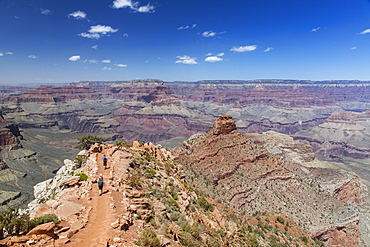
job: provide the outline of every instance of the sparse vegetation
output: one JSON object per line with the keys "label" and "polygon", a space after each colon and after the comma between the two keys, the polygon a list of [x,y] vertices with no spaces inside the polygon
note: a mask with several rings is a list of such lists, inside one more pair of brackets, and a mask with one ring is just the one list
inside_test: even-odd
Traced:
{"label": "sparse vegetation", "polygon": [[306,245],[308,242],[308,238],[306,236],[302,236],[301,239]]}
{"label": "sparse vegetation", "polygon": [[75,164],[73,168],[73,170],[75,170],[81,168],[82,165],[86,163],[88,157],[86,156],[88,155],[78,155],[75,157],[74,164]]}
{"label": "sparse vegetation", "polygon": [[27,213],[23,213],[17,208],[11,208],[0,212],[0,239],[4,238],[4,230],[10,235],[15,236],[25,234],[32,229],[38,225],[50,222],[59,223],[58,219],[55,215],[51,214],[39,217],[31,220]]}
{"label": "sparse vegetation", "polygon": [[145,229],[142,233],[137,242],[136,243],[137,245],[145,247],[160,247],[160,240],[157,235],[155,231],[151,229]]}
{"label": "sparse vegetation", "polygon": [[139,169],[132,169],[130,173],[129,172],[128,181],[128,185],[132,186],[131,187],[139,189],[143,187],[142,186],[143,184],[141,179],[143,175],[141,170]]}
{"label": "sparse vegetation", "polygon": [[206,211],[210,211],[213,212],[214,210],[214,206],[210,203],[203,197],[201,197],[197,200],[196,204]]}
{"label": "sparse vegetation", "polygon": [[85,173],[79,173],[75,175],[80,177],[79,181],[87,181],[88,177]]}
{"label": "sparse vegetation", "polygon": [[127,148],[132,147],[133,144],[128,142],[115,140],[115,145],[118,147],[125,147]]}
{"label": "sparse vegetation", "polygon": [[282,224],[285,224],[285,221],[283,217],[281,216],[277,216],[277,219],[276,220]]}
{"label": "sparse vegetation", "polygon": [[97,136],[87,135],[83,135],[82,137],[78,138],[78,140],[80,144],[77,148],[81,150],[89,150],[93,144],[97,143],[102,144],[105,139],[105,138]]}

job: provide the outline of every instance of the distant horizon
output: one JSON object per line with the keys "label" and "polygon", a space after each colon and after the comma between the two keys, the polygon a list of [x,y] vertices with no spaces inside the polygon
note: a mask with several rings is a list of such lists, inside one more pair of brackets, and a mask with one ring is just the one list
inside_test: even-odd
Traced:
{"label": "distant horizon", "polygon": [[247,80],[221,79],[219,80],[215,79],[191,81],[179,80],[170,81],[166,81],[156,78],[147,78],[145,79],[118,80],[84,80],[76,82],[77,81],[65,82],[54,82],[46,83],[48,82],[33,83],[21,84],[23,83],[15,84],[0,84],[0,86],[11,87],[21,87],[30,88],[44,86],[64,86],[72,84],[89,83],[94,83],[98,82],[107,83],[127,83],[135,81],[149,81],[151,80],[156,81],[160,81],[164,83],[206,83],[218,81],[219,82],[230,82],[251,83],[259,83],[260,80],[262,84],[263,83],[272,83],[275,81],[285,82],[285,85],[289,85],[289,82],[310,82],[318,84],[322,83],[325,84],[346,84],[351,81],[353,84],[360,83],[369,83],[370,85],[370,80],[320,80],[322,81],[316,80],[309,80],[287,79],[257,79]]}

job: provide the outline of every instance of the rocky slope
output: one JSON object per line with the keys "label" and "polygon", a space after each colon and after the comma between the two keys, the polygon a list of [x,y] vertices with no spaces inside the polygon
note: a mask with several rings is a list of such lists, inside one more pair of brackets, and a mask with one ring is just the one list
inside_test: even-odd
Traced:
{"label": "rocky slope", "polygon": [[241,213],[252,214],[258,211],[277,212],[286,214],[307,230],[314,237],[323,241],[329,246],[365,246],[370,244],[369,233],[370,218],[369,211],[369,203],[366,186],[361,183],[360,179],[356,174],[336,169],[331,169],[332,165],[317,160],[310,146],[296,142],[291,137],[272,132],[257,134],[244,135],[236,130],[236,125],[231,116],[221,116],[214,124],[214,129],[204,134],[194,136],[184,143],[183,146],[175,149],[178,161],[187,168],[187,173],[195,185],[205,191],[212,191],[216,199],[225,200],[236,210]]}
{"label": "rocky slope", "polygon": [[[131,148],[129,144],[125,146],[102,145],[102,154],[98,144],[89,150],[78,155],[86,157],[86,161],[78,170],[72,161],[66,160],[64,166],[57,172],[56,176],[35,186],[35,194],[36,200],[29,204],[31,216],[54,214],[62,221],[58,224],[48,223],[38,226],[25,235],[17,237],[9,237],[0,241],[7,246],[152,246],[290,246],[323,246],[320,242],[312,240],[295,222],[284,215],[264,212],[248,216],[238,214],[232,209],[206,197],[187,182],[182,166],[173,161],[169,152],[161,147],[148,143],[142,145],[136,141]],[[105,183],[102,195],[98,195],[96,180],[100,173],[104,177]],[[108,169],[103,169],[101,160],[103,153],[109,158]],[[81,181],[79,174],[87,174],[87,181]]]}
{"label": "rocky slope", "polygon": [[10,206],[17,206],[23,203],[29,202],[32,198],[33,185],[37,181],[41,181],[41,179],[36,177],[44,175],[40,167],[41,163],[39,162],[35,152],[25,148],[22,144],[23,138],[17,124],[6,121],[0,112],[0,210]]}

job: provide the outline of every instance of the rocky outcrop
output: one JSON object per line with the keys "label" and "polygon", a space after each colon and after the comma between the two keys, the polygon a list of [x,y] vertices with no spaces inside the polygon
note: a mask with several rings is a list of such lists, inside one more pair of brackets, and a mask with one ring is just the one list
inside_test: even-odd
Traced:
{"label": "rocky outcrop", "polygon": [[369,233],[367,227],[369,202],[366,188],[355,174],[336,169],[329,169],[335,167],[327,162],[321,162],[316,159],[312,149],[306,144],[300,143],[285,135],[272,132],[244,135],[235,130],[225,135],[215,135],[211,131],[205,134],[195,136],[184,143],[183,147],[175,149],[178,159],[187,169],[187,174],[194,183],[204,191],[211,191],[221,200],[225,200],[238,211],[250,214],[257,211],[276,212],[286,214],[308,230],[312,236],[323,241],[329,246],[336,246],[340,243],[344,246],[351,243],[355,246],[363,246],[364,241],[369,244],[367,237]]}
{"label": "rocky outcrop", "polygon": [[232,131],[236,130],[236,124],[235,122],[230,115],[222,115],[214,122],[212,131],[214,135],[227,134],[231,133]]}

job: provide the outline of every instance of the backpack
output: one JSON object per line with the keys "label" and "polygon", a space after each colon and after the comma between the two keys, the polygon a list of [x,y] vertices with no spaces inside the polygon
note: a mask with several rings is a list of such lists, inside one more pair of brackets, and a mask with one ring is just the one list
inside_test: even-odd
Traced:
{"label": "backpack", "polygon": [[101,186],[103,185],[103,178],[99,177],[98,181],[98,185]]}

